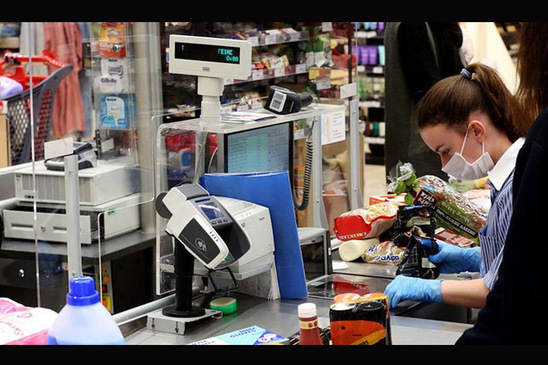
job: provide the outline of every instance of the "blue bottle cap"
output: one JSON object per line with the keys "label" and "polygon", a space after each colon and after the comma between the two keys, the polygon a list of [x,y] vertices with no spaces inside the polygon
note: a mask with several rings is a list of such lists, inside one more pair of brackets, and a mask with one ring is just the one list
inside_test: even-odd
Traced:
{"label": "blue bottle cap", "polygon": [[95,289],[95,283],[93,278],[88,276],[79,276],[70,279],[69,284],[69,292],[67,295],[67,304],[78,306],[92,305],[99,302],[99,293]]}

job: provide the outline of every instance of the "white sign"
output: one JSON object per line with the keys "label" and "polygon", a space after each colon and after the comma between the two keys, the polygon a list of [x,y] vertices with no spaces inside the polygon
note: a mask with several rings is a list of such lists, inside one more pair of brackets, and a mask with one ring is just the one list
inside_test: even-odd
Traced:
{"label": "white sign", "polygon": [[72,136],[68,138],[62,139],[46,142],[44,146],[45,150],[45,159],[48,159],[63,156],[70,155],[74,153],[73,145],[73,141]]}
{"label": "white sign", "polygon": [[340,88],[340,98],[343,99],[349,98],[353,97],[357,95],[357,84],[355,83],[350,83],[352,84],[342,85]]}
{"label": "white sign", "polygon": [[346,140],[345,118],[345,114],[344,110],[339,112],[329,113],[322,117],[322,145],[324,145],[338,142]]}

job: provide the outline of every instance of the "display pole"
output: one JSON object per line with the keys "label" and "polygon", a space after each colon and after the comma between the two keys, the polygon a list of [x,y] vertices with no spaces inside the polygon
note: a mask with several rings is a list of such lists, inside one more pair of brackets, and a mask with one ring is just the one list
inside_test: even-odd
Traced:
{"label": "display pole", "polygon": [[198,85],[197,90],[198,94],[202,96],[201,106],[200,123],[204,125],[209,125],[214,124],[219,125],[221,122],[221,108],[220,97],[222,96],[224,88],[224,78],[218,78],[199,76],[198,79]]}
{"label": "display pole", "polygon": [[314,118],[313,123],[315,124],[312,129],[313,151],[312,175],[313,187],[312,191],[313,193],[313,217],[314,227],[329,229],[323,201],[323,189],[322,166],[322,121],[325,115]]}
{"label": "display pole", "polygon": [[359,101],[357,98],[349,100],[350,114],[349,127],[350,139],[349,143],[350,153],[350,181],[351,185],[350,198],[350,208],[353,210],[363,207],[363,197],[360,185],[360,167],[362,164],[362,157],[360,153],[360,143],[359,120],[358,116],[359,114]]}
{"label": "display pole", "polygon": [[65,164],[65,192],[66,208],[67,230],[67,252],[69,280],[73,277],[82,275],[82,261],[80,235],[79,185],[78,174],[78,155],[69,155],[64,158]]}

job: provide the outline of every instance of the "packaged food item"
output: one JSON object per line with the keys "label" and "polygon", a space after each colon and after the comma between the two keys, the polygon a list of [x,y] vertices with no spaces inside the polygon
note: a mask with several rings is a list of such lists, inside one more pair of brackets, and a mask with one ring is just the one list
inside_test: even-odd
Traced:
{"label": "packaged food item", "polygon": [[450,230],[442,227],[435,230],[435,238],[441,241],[455,245],[461,247],[473,247],[475,243],[474,241],[470,239],[456,234]]}
{"label": "packaged food item", "polygon": [[362,257],[363,254],[370,248],[375,245],[379,244],[379,240],[376,238],[370,238],[372,239],[360,240],[356,240],[344,241],[339,247],[339,252],[340,256],[343,261],[354,261]]}
{"label": "packaged food item", "polygon": [[401,261],[404,251],[404,249],[399,247],[394,243],[390,241],[385,241],[369,248],[362,257],[362,260],[366,263],[378,264],[393,265],[398,265]]}
{"label": "packaged food item", "polygon": [[369,199],[369,203],[370,205],[379,203],[384,202],[389,202],[391,201],[398,205],[405,205],[405,199],[406,193],[402,193],[400,194],[392,194],[380,195],[370,196]]}
{"label": "packaged food item", "polygon": [[392,202],[385,202],[371,205],[365,208],[359,208],[342,214],[334,220],[334,232],[337,238],[343,241],[359,239],[365,239],[374,237],[378,237],[393,226],[397,213],[397,205]]}
{"label": "packaged food item", "polygon": [[403,164],[400,163],[391,170],[389,177],[391,181],[388,187],[389,191],[397,194],[407,192],[406,201],[407,205],[421,205],[433,207],[436,220],[436,226],[447,228],[460,235],[479,242],[479,232],[486,223],[487,211],[472,203],[465,197],[447,182],[435,176],[428,175],[417,178],[411,164],[407,163]]}
{"label": "packaged food item", "polygon": [[406,242],[407,244],[404,252],[399,263],[396,275],[401,275],[426,279],[434,279],[439,276],[440,270],[437,266],[429,260],[428,256],[439,252],[439,248],[435,239],[424,235],[420,228],[414,226],[410,232],[399,235],[394,241],[396,243]]}
{"label": "packaged food item", "polygon": [[[396,237],[403,234],[408,234],[415,227],[419,228],[423,234],[431,237],[434,236],[436,225],[434,210],[433,206],[425,206],[421,205],[417,206],[414,205],[410,206],[400,206],[397,215],[392,234]],[[407,243],[403,244],[404,248],[407,244]]]}
{"label": "packaged food item", "polygon": [[304,49],[307,67],[316,67],[320,68],[331,67],[333,64],[332,60],[331,39],[330,33],[326,32],[323,32],[321,26],[304,26],[302,30],[309,33],[309,40],[304,42]]}
{"label": "packaged food item", "polygon": [[392,344],[390,327],[390,322],[388,302],[386,296],[381,293],[373,293],[362,296],[353,296],[342,295],[335,297],[333,303],[330,307],[330,322],[331,336],[333,345],[388,345]]}

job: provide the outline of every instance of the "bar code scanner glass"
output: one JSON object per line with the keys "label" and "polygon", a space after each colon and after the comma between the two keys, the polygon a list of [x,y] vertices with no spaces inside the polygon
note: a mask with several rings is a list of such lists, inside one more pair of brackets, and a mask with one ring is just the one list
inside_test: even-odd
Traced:
{"label": "bar code scanner glass", "polygon": [[249,238],[241,226],[214,196],[210,196],[207,191],[197,184],[183,184],[174,187],[167,192],[159,195],[156,200],[156,209],[159,215],[168,220],[166,227],[166,233],[175,238],[177,242],[175,246],[175,305],[164,308],[162,312],[165,316],[178,317],[198,317],[205,314],[203,307],[192,305],[192,287],[195,258],[209,270],[208,276],[216,290],[219,290],[214,281],[211,272],[215,270],[227,270],[232,278],[235,287],[223,291],[235,290],[238,286],[230,267],[250,249],[251,245]]}

